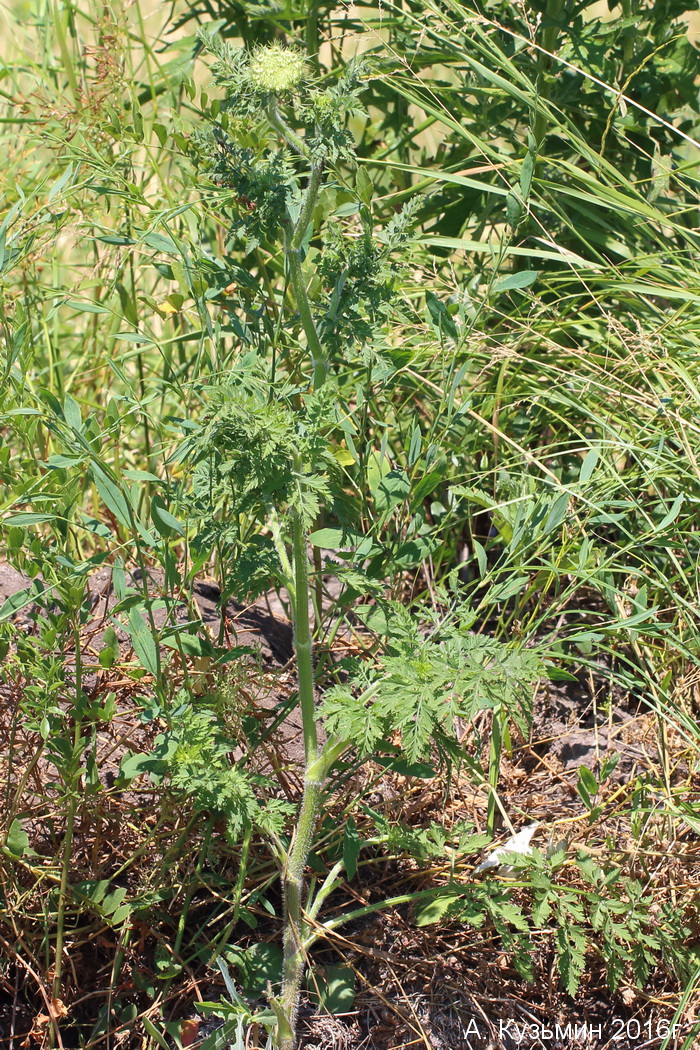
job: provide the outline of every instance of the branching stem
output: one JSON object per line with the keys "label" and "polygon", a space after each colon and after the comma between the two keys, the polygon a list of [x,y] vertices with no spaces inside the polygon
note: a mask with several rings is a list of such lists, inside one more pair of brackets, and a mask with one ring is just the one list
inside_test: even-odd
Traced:
{"label": "branching stem", "polygon": [[323,785],[328,766],[319,757],[315,706],[312,644],[309,617],[309,579],[306,534],[300,509],[293,507],[290,511],[292,526],[292,542],[295,592],[293,602],[294,634],[305,754],[304,791],[293,842],[285,864],[283,880],[285,911],[285,926],[283,944],[283,981],[281,997],[277,1007],[278,1018],[277,1043],[279,1050],[293,1050],[296,1043],[296,1028],[299,994],[305,965],[304,934],[302,919],[305,869],[321,807]]}
{"label": "branching stem", "polygon": [[303,140],[284,120],[279,112],[277,102],[276,96],[272,95],[268,104],[267,115],[270,122],[282,139],[286,141],[289,146],[306,158],[310,160],[310,151]]}
{"label": "branching stem", "polygon": [[313,214],[318,198],[324,166],[321,161],[312,163],[310,176],[299,216],[292,230],[287,230],[285,237],[285,254],[287,259],[289,274],[302,324],[311,356],[313,368],[313,383],[315,390],[324,384],[327,375],[327,361],[313,317],[302,269],[303,245],[309,226],[313,219]]}
{"label": "branching stem", "polygon": [[313,368],[313,381],[314,389],[318,389],[325,381],[327,374],[327,363],[320,339],[313,319],[302,270],[301,249],[293,247],[289,240],[285,240],[285,250],[289,268],[290,279],[293,287],[299,313],[310,351]]}
{"label": "branching stem", "polygon": [[304,888],[304,874],[323,800],[323,789],[330,768],[348,744],[338,739],[330,740],[319,755],[315,706],[313,658],[309,614],[310,595],[306,530],[300,509],[295,507],[291,509],[294,583],[293,617],[299,688],[299,704],[302,716],[305,757],[304,784],[303,796],[293,840],[284,868],[283,879],[285,910],[285,925],[283,945],[283,980],[281,997],[275,1005],[278,1020],[276,1045],[279,1050],[294,1050],[299,996],[306,960],[305,940],[309,933],[303,918]]}
{"label": "branching stem", "polygon": [[318,198],[324,167],[324,160],[314,160],[307,144],[285,121],[279,112],[277,98],[272,94],[267,109],[267,115],[271,125],[290,147],[311,163],[311,170],[300,213],[293,228],[285,230],[284,245],[290,279],[310,353],[313,367],[313,384],[315,389],[323,385],[327,376],[327,362],[313,317],[302,270],[303,244]]}

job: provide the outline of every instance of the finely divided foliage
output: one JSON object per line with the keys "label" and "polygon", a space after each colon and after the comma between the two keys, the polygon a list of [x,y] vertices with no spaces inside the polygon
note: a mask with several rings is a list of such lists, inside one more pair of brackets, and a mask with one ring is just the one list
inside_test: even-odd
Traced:
{"label": "finely divided foliage", "polygon": [[386,657],[378,674],[363,665],[358,669],[354,690],[350,685],[333,687],[326,692],[321,710],[330,733],[353,741],[363,756],[370,755],[381,741],[400,731],[403,748],[409,761],[430,757],[433,745],[450,753],[458,719],[471,723],[481,711],[503,707],[523,733],[527,733],[531,718],[532,686],[542,674],[543,667],[535,654],[508,648],[491,639],[475,637],[456,630],[441,641],[416,637],[412,645],[404,644],[399,654]]}
{"label": "finely divided foliage", "polygon": [[[4,769],[1,893],[13,917],[1,930],[0,979],[12,995],[9,1041],[60,1047],[265,1045],[280,1050],[326,1037],[306,1030],[312,1010],[345,1014],[342,1040],[388,1047],[352,969],[323,953],[361,945],[377,914],[421,940],[412,956],[463,959],[459,1000],[476,991],[493,1027],[501,1005],[559,1012],[604,995],[608,1015],[658,1002],[687,1026],[678,1045],[690,1050],[699,973],[697,942],[698,611],[698,133],[697,54],[690,5],[672,0],[609,7],[581,0],[522,3],[419,0],[342,8],[205,0],[161,10],[140,0],[121,9],[29,0],[22,19],[6,13],[18,54],[4,53],[5,212],[0,223],[0,658],[0,756]],[[526,826],[530,847],[473,872],[479,854]],[[438,1038],[409,994],[396,1039]],[[215,980],[220,991],[187,1018],[193,991]],[[368,986],[382,977],[355,953],[347,957]]]}

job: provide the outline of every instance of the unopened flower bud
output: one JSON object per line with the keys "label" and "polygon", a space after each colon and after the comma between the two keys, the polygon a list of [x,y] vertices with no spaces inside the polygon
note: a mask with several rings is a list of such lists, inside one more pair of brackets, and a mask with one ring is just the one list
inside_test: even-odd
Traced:
{"label": "unopened flower bud", "polygon": [[305,76],[305,60],[302,53],[294,49],[284,47],[278,44],[271,44],[256,51],[251,59],[248,68],[248,77],[251,83],[257,90],[277,94],[291,91],[299,85]]}

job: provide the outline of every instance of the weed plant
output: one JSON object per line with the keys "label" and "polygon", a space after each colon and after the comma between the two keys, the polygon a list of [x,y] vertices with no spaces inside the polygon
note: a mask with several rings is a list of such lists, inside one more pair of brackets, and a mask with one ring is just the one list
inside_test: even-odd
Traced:
{"label": "weed plant", "polygon": [[[698,579],[697,58],[681,4],[643,3],[602,16],[595,4],[556,0],[546,6],[428,2],[287,11],[206,1],[171,9],[29,3],[27,19],[5,11],[18,51],[4,54],[3,113],[8,159],[3,176],[0,455],[2,557],[23,579],[0,609],[4,785],[3,900],[8,911],[0,976],[30,1046],[188,1045],[186,1010],[202,973],[219,977],[226,991],[199,1006],[224,1024],[199,1045],[297,1045],[300,1001],[347,1015],[356,993],[352,968],[315,962],[320,945],[396,908],[419,930],[459,929],[466,943],[485,931],[511,973],[537,985],[551,958],[570,1002],[598,972],[626,1004],[663,986],[667,1011],[685,1025],[679,1046],[691,1047],[700,963],[697,946]],[[576,695],[574,718],[582,720],[587,690],[598,729],[607,715],[608,752],[581,766],[546,806],[536,847],[510,873],[470,877],[474,861],[493,838],[529,822],[537,802],[517,788],[519,762],[553,762],[532,744],[562,689]],[[231,630],[232,611],[277,595],[293,624],[294,678],[288,689]],[[648,733],[646,762],[617,773],[612,731],[623,716]],[[202,576],[216,582],[220,629],[207,631],[196,597]],[[298,715],[302,744],[295,762],[283,729]],[[385,894],[367,890],[380,863],[394,874]],[[107,579],[113,597],[96,619],[96,579]],[[94,981],[94,944],[102,938],[112,952]],[[423,806],[391,804],[395,790]]]}

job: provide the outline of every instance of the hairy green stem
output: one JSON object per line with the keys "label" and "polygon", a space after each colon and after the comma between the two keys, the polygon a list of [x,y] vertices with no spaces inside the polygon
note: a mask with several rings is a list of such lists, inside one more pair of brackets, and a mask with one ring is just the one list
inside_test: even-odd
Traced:
{"label": "hairy green stem", "polygon": [[292,246],[286,242],[285,249],[289,267],[289,272],[302,324],[310,351],[313,368],[313,383],[315,390],[324,384],[327,374],[327,363],[312,315],[302,271],[301,258],[301,250]]}
{"label": "hairy green stem", "polygon": [[304,793],[293,845],[287,861],[284,876],[284,890],[286,918],[283,942],[283,984],[280,1004],[289,1030],[280,1031],[279,1050],[293,1050],[296,1043],[296,1029],[299,994],[305,966],[305,950],[303,944],[305,932],[302,919],[302,909],[304,890],[304,873],[321,807],[323,779],[310,779],[308,769],[304,786]]}
{"label": "hairy green stem", "polygon": [[[315,704],[313,656],[309,614],[310,589],[306,531],[300,508],[293,507],[291,511],[293,580],[289,589],[292,601],[295,649],[297,661],[299,706],[302,718],[305,759],[303,795],[293,841],[284,866],[283,881],[285,920],[283,943],[283,979],[281,997],[273,1003],[277,1018],[276,1047],[280,1050],[291,1050],[295,1047],[299,996],[305,965],[303,909],[305,885],[304,874],[322,804],[323,789],[327,773],[336,756],[337,748],[330,746],[319,756]],[[281,119],[274,97],[267,108],[270,123],[290,146],[311,162],[310,174],[299,214],[294,223],[290,220],[285,231],[284,247],[290,281],[312,361],[314,390],[323,385],[327,376],[327,361],[315,323],[304,279],[302,265],[304,245],[318,199],[324,168],[324,161],[314,161],[305,142]],[[295,456],[295,468],[300,475],[304,464]]]}
{"label": "hairy green stem", "polygon": [[295,150],[303,156],[308,159],[310,158],[310,151],[303,140],[284,120],[279,112],[277,102],[277,98],[273,95],[270,99],[267,110],[267,115],[271,124],[282,138]]}
{"label": "hairy green stem", "polygon": [[312,360],[314,389],[320,387],[325,381],[327,374],[327,363],[313,317],[302,270],[302,247],[318,198],[324,167],[324,160],[313,160],[309,148],[302,138],[286,123],[279,112],[277,98],[273,95],[268,103],[267,114],[270,123],[284,141],[311,164],[310,176],[299,216],[293,227],[285,232],[284,245],[290,279]]}
{"label": "hairy green stem", "polygon": [[500,707],[496,707],[493,712],[491,740],[489,763],[489,793],[487,805],[487,831],[492,838],[498,829],[499,814],[498,809],[498,787],[503,741],[503,715]]}
{"label": "hairy green stem", "polygon": [[304,791],[293,842],[286,861],[283,878],[285,913],[285,926],[283,942],[283,981],[281,998],[278,1004],[278,1023],[277,1044],[280,1050],[293,1050],[296,1043],[296,1026],[299,995],[305,962],[303,945],[302,910],[304,891],[304,874],[321,806],[323,785],[327,766],[319,758],[315,706],[312,644],[309,617],[309,581],[306,536],[301,513],[296,507],[291,509],[294,576],[294,598],[293,602],[294,632],[299,688],[299,702],[302,718],[305,756]]}
{"label": "hairy green stem", "polygon": [[311,356],[313,368],[313,384],[316,389],[324,384],[327,374],[327,361],[314,320],[303,275],[302,264],[303,243],[309,226],[313,219],[313,212],[318,199],[324,164],[321,162],[312,164],[310,176],[300,214],[292,231],[287,231],[285,238],[285,253],[288,264],[289,274],[302,324]]}
{"label": "hairy green stem", "polygon": [[375,903],[343,914],[335,919],[327,920],[316,929],[308,931],[303,947],[308,950],[325,932],[329,932],[339,928],[348,923],[383,910],[387,910],[405,904],[412,904],[418,901],[432,899],[435,895],[435,888],[389,897]]}
{"label": "hairy green stem", "polygon": [[292,247],[298,250],[302,247],[308,228],[313,218],[313,214],[318,198],[324,167],[323,161],[312,164],[309,180],[301,210],[295,226],[292,242]]}
{"label": "hairy green stem", "polygon": [[294,507],[290,512],[292,523],[292,539],[295,581],[294,614],[294,629],[299,688],[299,700],[302,717],[306,770],[306,774],[318,757],[317,742],[312,645],[309,616],[309,590],[308,559],[306,545],[306,535],[300,512]]}
{"label": "hairy green stem", "polygon": [[293,841],[284,867],[283,880],[285,912],[285,926],[283,942],[283,980],[281,997],[275,1004],[278,1020],[276,1044],[279,1050],[293,1050],[296,1044],[296,1028],[299,996],[305,965],[306,954],[304,940],[308,933],[303,920],[304,874],[323,800],[323,790],[329,769],[348,744],[338,739],[329,741],[319,755],[316,720],[312,644],[309,619],[309,600],[310,596],[306,534],[300,511],[295,508],[291,511],[295,594],[293,604],[294,625],[299,687],[299,705],[301,709],[305,752],[304,791]]}
{"label": "hairy green stem", "polygon": [[281,997],[277,1003],[278,1021],[277,1050],[294,1050],[296,1043],[296,1028],[299,996],[306,960],[306,942],[309,932],[307,924],[303,921],[304,874],[322,804],[324,785],[330,768],[342,749],[347,746],[346,742],[335,741],[328,744],[319,757],[306,766],[302,802],[293,843],[286,862],[284,874],[285,924],[283,944],[283,980]]}

